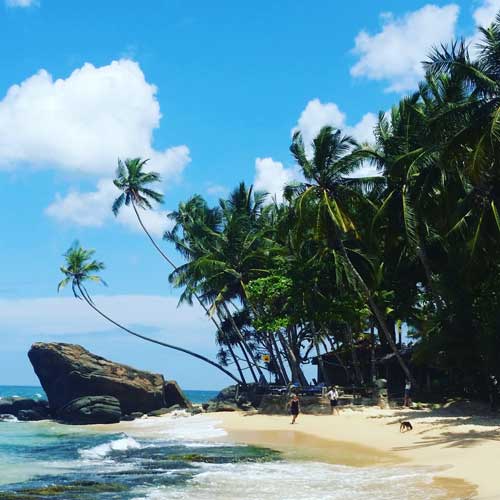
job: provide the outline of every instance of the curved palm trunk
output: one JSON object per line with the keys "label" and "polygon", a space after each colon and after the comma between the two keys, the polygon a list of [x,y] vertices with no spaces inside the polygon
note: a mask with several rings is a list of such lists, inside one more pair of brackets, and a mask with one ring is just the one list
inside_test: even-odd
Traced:
{"label": "curved palm trunk", "polygon": [[[266,379],[260,367],[253,356],[249,347],[241,331],[235,322],[233,317],[230,312],[226,304],[222,303],[222,307],[234,330],[236,332],[250,359],[248,360],[250,369],[253,365],[258,373],[260,378],[263,382],[267,380]],[[250,363],[251,359],[252,363]]]}
{"label": "curved palm trunk", "polygon": [[179,351],[201,360],[213,366],[221,371],[232,379],[238,384],[241,384],[241,381],[235,377],[232,373],[219,364],[204,356],[184,348],[162,342],[140,334],[129,329],[117,322],[98,309],[87,294],[86,290],[82,289],[81,284],[76,284],[81,295],[90,307],[97,312],[97,313],[108,321],[122,330],[134,336],[146,341],[168,348]]}
{"label": "curved palm trunk", "polygon": [[357,355],[356,348],[354,344],[354,338],[351,327],[348,325],[348,333],[350,352],[355,376],[357,381],[360,385],[364,385],[364,380],[362,372],[360,368],[359,360]]}
{"label": "curved palm trunk", "polygon": [[339,247],[344,258],[349,267],[352,274],[360,286],[368,304],[383,332],[388,344],[395,355],[401,368],[414,387],[418,386],[406,363],[402,357],[395,343],[382,313],[374,300],[368,287],[348,256],[344,245],[341,239],[338,237]]}
{"label": "curved palm trunk", "polygon": [[[176,271],[177,267],[174,263],[162,250],[151,235],[145,226],[141,218],[134,201],[132,197],[132,206],[140,225],[150,241],[154,247],[164,259],[169,263],[171,267]],[[221,334],[223,338],[226,336],[221,327],[220,326],[209,312],[207,308],[198,295],[195,292],[194,295],[197,301],[201,306],[216,328]],[[233,350],[229,345],[229,340],[227,344],[231,355],[240,375],[242,381],[241,383],[246,386],[247,384],[244,377],[238,360]]]}
{"label": "curved palm trunk", "polygon": [[274,349],[276,353],[276,358],[282,374],[284,384],[287,385],[290,381],[283,362],[282,356],[280,352],[278,344],[277,344],[275,336],[271,333],[270,336],[272,345],[274,346]]}
{"label": "curved palm trunk", "polygon": [[330,384],[330,380],[327,372],[325,368],[322,356],[320,351],[319,344],[319,335],[314,325],[311,323],[312,337],[312,342],[314,346],[318,362],[318,366],[324,382],[328,387]]}

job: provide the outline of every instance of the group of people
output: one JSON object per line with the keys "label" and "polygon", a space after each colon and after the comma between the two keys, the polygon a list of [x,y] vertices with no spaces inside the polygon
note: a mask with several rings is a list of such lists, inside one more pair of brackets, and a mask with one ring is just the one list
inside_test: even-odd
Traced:
{"label": "group of people", "polygon": [[[338,406],[339,394],[337,386],[332,386],[328,392],[324,395],[330,400],[331,414],[334,415],[338,415],[339,413]],[[299,398],[296,394],[292,394],[292,397],[289,403],[289,410],[292,417],[291,425],[295,423],[300,412],[300,402]]]}
{"label": "group of people", "polygon": [[[330,400],[331,414],[334,415],[339,415],[338,405],[339,397],[338,386],[331,386],[329,391],[324,395]],[[295,423],[300,412],[300,401],[298,396],[294,392],[288,405],[288,406],[292,419],[291,424],[295,424]],[[412,403],[411,398],[411,390],[412,388],[410,380],[407,379],[405,382],[403,406],[410,407]],[[495,387],[498,383],[496,379],[495,379]],[[495,401],[495,407],[496,405],[496,399]]]}

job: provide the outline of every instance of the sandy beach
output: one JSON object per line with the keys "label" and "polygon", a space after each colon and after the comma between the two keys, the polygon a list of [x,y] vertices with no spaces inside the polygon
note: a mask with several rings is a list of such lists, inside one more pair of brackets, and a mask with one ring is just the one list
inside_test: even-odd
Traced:
{"label": "sandy beach", "polygon": [[[243,443],[263,445],[280,450],[294,457],[320,460],[349,465],[363,466],[390,463],[404,463],[408,465],[430,467],[440,469],[438,480],[450,487],[451,496],[455,498],[500,499],[500,419],[475,416],[457,416],[442,410],[434,411],[421,410],[417,411],[370,408],[360,410],[344,409],[338,417],[301,415],[297,424],[292,427],[288,416],[251,415],[247,416],[243,413],[219,413],[215,415],[229,434],[229,438]],[[399,423],[402,418],[411,420],[415,430],[400,434]],[[215,418],[212,413],[206,418]]]}
{"label": "sandy beach", "polygon": [[[371,407],[344,408],[339,416],[301,414],[296,425],[291,426],[289,416],[254,414],[239,412],[223,412],[203,414],[195,417],[205,419],[213,428],[213,440],[258,445],[281,451],[288,458],[360,467],[394,465],[430,468],[437,471],[435,482],[450,493],[444,498],[459,499],[500,500],[500,419],[484,416],[459,414],[446,409],[434,410],[383,409]],[[109,431],[114,430],[141,437],[163,435],[167,420],[171,423],[171,416],[144,419],[107,426],[91,426],[96,430]],[[402,419],[411,420],[413,431],[401,433],[399,427]]]}

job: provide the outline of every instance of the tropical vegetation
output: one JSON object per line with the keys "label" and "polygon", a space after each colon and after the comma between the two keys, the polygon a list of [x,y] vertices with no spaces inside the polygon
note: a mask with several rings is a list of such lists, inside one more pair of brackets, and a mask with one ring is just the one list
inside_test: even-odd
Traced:
{"label": "tropical vegetation", "polygon": [[[274,381],[280,384],[310,384],[303,367],[314,359],[326,384],[333,382],[324,364],[327,352],[355,385],[370,385],[377,375],[377,363],[388,355],[396,362],[403,376],[421,387],[460,394],[485,395],[489,376],[500,374],[500,15],[490,27],[481,29],[482,39],[478,47],[469,47],[462,41],[435,48],[424,64],[426,75],[416,91],[400,100],[389,112],[380,112],[372,144],[360,144],[340,130],[324,126],[311,144],[304,144],[300,131],[294,135],[289,151],[302,173],[302,181],[285,187],[282,203],[242,183],[213,207],[200,195],[194,195],[169,214],[174,227],[165,233],[165,241],[173,244],[180,257],[176,265],[144,227],[139,212],[163,201],[163,196],[150,187],[160,180],[158,174],[144,171],[146,161],[139,158],[119,162],[115,184],[122,192],[113,205],[115,215],[123,205],[131,205],[149,239],[171,268],[170,282],[180,290],[180,303],[200,303],[213,325],[219,350],[217,363],[241,383]],[[62,285],[72,283],[74,293],[96,308],[83,282],[100,280],[95,274],[104,267],[88,251],[76,246],[68,252]],[[424,381],[414,374],[425,366],[436,378]],[[377,175],[361,176],[369,165],[377,168]]]}

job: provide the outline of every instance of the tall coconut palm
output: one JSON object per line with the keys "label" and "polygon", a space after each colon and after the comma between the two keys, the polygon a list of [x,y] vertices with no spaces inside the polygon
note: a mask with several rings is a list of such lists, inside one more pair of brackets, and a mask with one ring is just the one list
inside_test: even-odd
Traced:
{"label": "tall coconut palm", "polygon": [[293,197],[299,213],[303,213],[306,204],[311,204],[316,214],[316,237],[330,243],[331,255],[344,270],[347,279],[360,291],[377,320],[389,345],[406,376],[415,384],[416,382],[400,353],[388,328],[385,317],[378,305],[370,289],[353,263],[344,243],[344,238],[348,235],[356,235],[356,225],[350,214],[353,205],[363,200],[363,189],[368,189],[380,181],[373,178],[355,178],[349,177],[359,166],[360,158],[351,154],[357,145],[351,137],[342,135],[341,131],[328,126],[322,128],[312,144],[313,156],[308,158],[300,131],[295,134],[290,149],[305,178],[305,183],[287,188],[287,195]]}
{"label": "tall coconut palm", "polygon": [[454,134],[447,139],[443,149],[451,165],[461,170],[463,184],[463,195],[458,201],[459,212],[450,233],[459,231],[468,238],[471,256],[480,246],[480,240],[484,241],[489,247],[496,247],[500,239],[500,176],[499,171],[500,141],[500,12],[491,26],[480,28],[481,40],[475,49],[474,57],[470,56],[469,49],[464,42],[457,42],[448,47],[436,48],[424,64],[430,75],[437,77],[444,75],[453,80],[462,90],[463,97],[459,100],[448,100],[434,113],[433,122],[442,128],[454,130]]}
{"label": "tall coconut palm", "polygon": [[[150,185],[161,181],[160,173],[143,170],[149,159],[134,158],[123,161],[119,159],[114,184],[122,193],[116,198],[112,206],[112,211],[116,217],[123,205],[132,206],[141,227],[156,250],[162,257],[175,271],[177,267],[164,251],[160,247],[147,229],[141,217],[138,209],[152,209],[154,203],[163,203],[163,195],[159,192],[151,189]],[[220,334],[224,335],[220,325],[210,313],[204,303],[194,294],[195,297]],[[239,372],[244,385],[246,384],[245,379],[235,356],[230,348],[231,354]]]}
{"label": "tall coconut palm", "polygon": [[86,282],[105,283],[98,273],[105,268],[104,263],[93,259],[95,251],[85,249],[76,241],[67,251],[64,255],[65,259],[65,265],[59,268],[65,277],[58,283],[58,291],[71,283],[72,290],[75,297],[84,300],[91,308],[108,321],[125,332],[146,341],[184,353],[201,360],[215,367],[231,378],[237,383],[242,383],[235,376],[221,365],[209,359],[204,356],[184,348],[162,342],[133,331],[108,316],[97,307],[91,297],[86,287]]}
{"label": "tall coconut palm", "polygon": [[252,188],[247,189],[243,183],[230,196],[228,200],[221,200],[219,209],[208,209],[205,201],[199,196],[195,196],[185,204],[181,204],[177,212],[173,212],[170,216],[175,222],[174,228],[165,234],[165,238],[173,243],[188,261],[173,272],[170,278],[177,287],[185,287],[181,299],[190,302],[195,292],[205,304],[210,304],[213,310],[220,310],[223,317],[230,322],[242,345],[242,352],[248,357],[249,366],[256,369],[261,380],[265,380],[264,375],[230,310],[231,300],[246,302],[245,286],[250,280],[260,276],[266,267],[265,262],[269,254],[262,250],[266,243],[263,226],[259,218],[262,207],[262,197],[259,193],[254,194]]}

